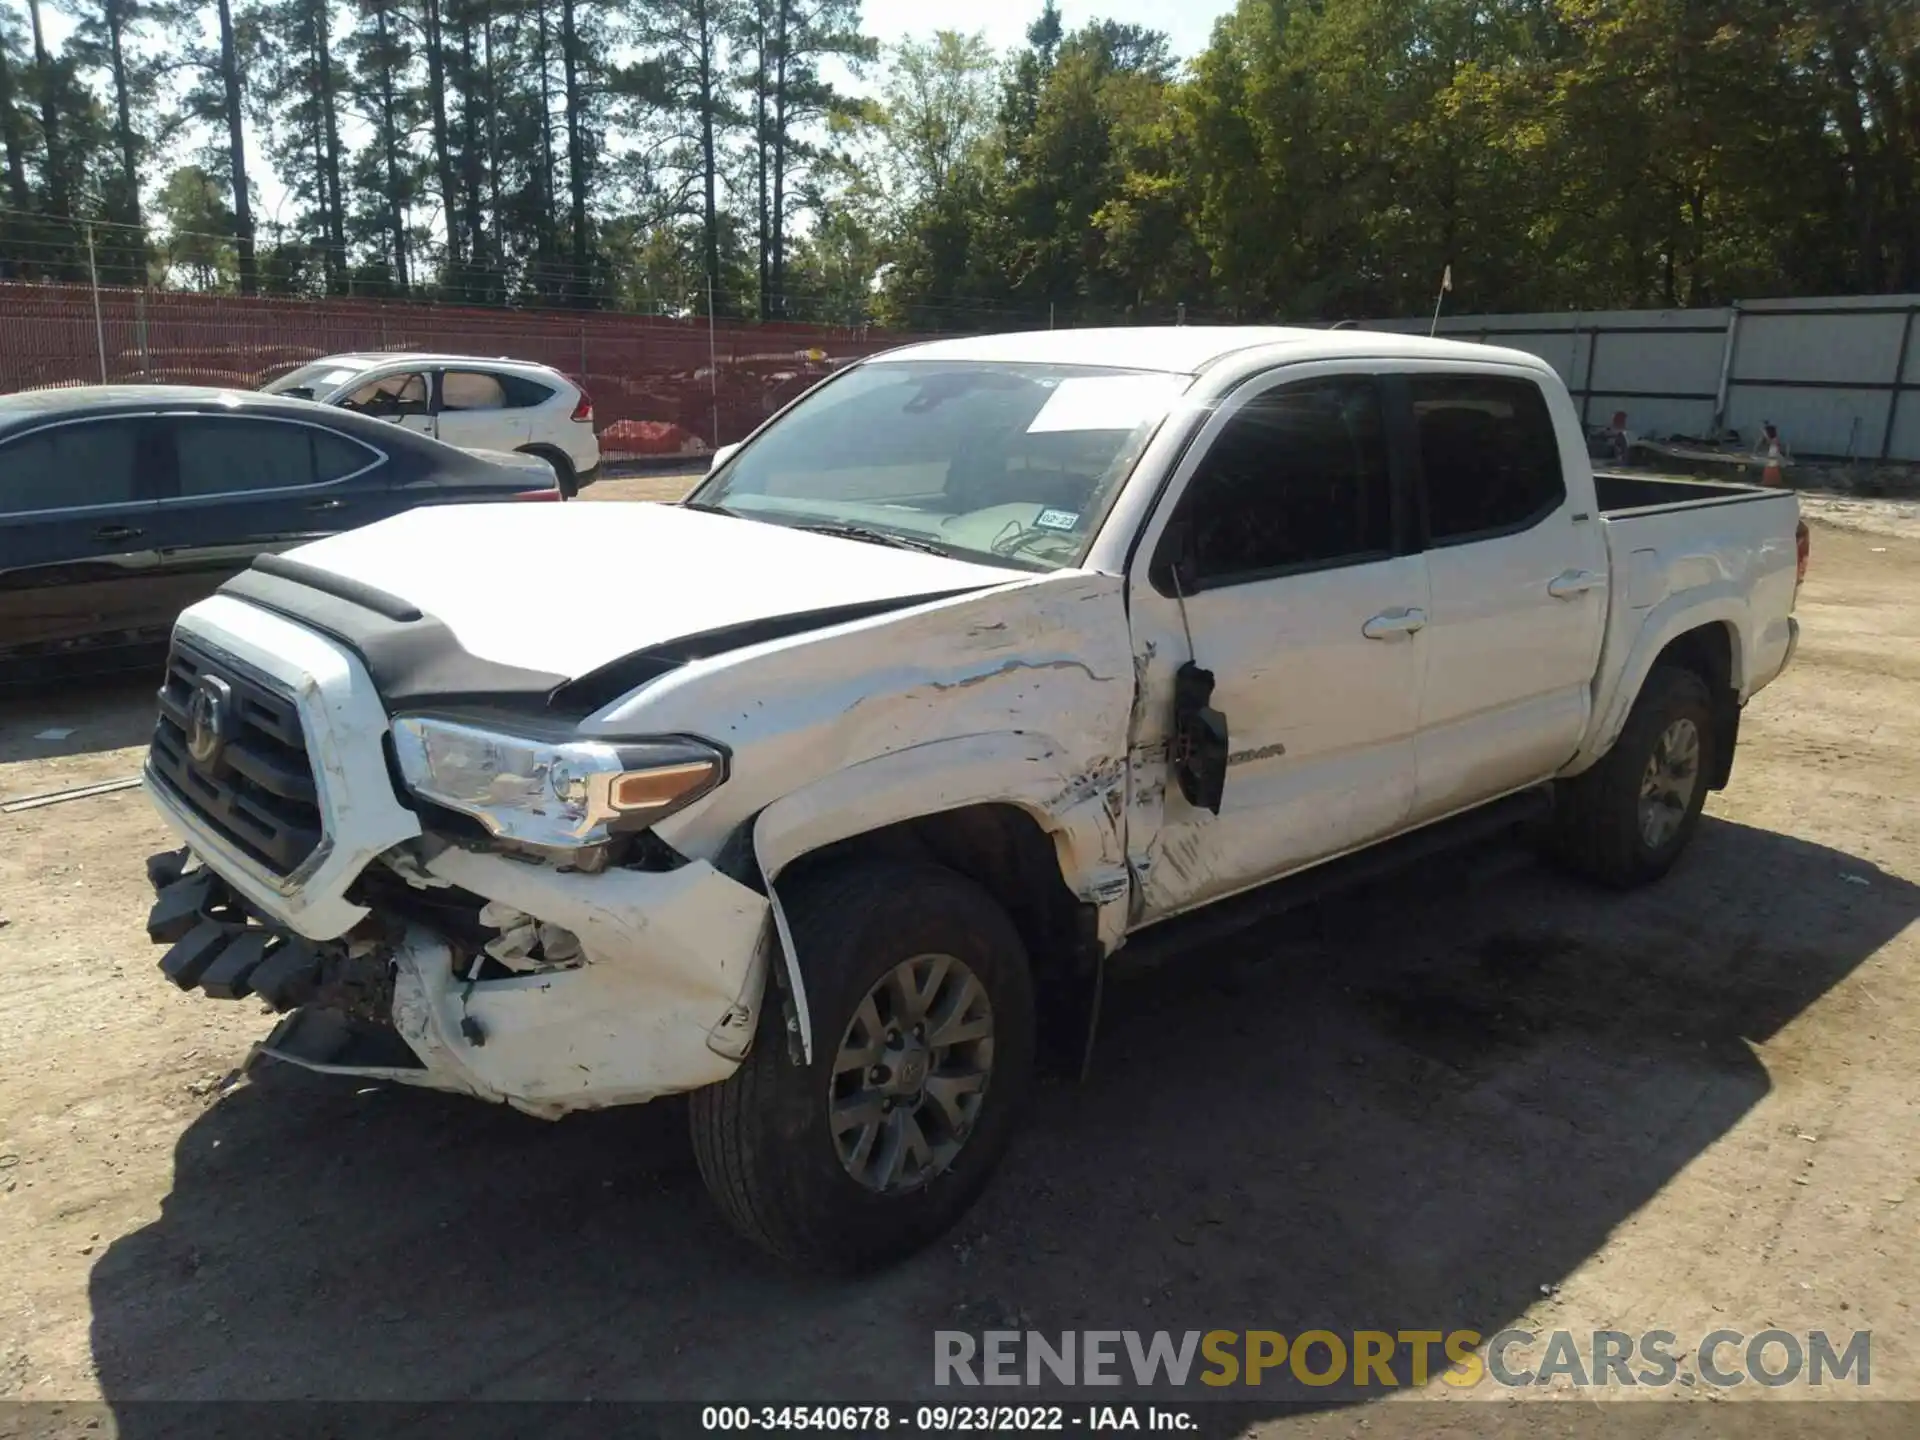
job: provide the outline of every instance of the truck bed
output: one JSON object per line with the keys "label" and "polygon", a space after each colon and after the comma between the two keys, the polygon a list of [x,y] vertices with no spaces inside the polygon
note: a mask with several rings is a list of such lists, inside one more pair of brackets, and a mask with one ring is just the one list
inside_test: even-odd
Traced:
{"label": "truck bed", "polygon": [[1728,639],[1740,648],[1728,661],[1744,698],[1776,675],[1790,652],[1797,560],[1798,495],[1792,490],[1703,480],[1595,472],[1596,496],[1609,554],[1611,589],[1595,711],[1602,719],[1597,731],[1610,742],[1640,685],[1646,667],[1669,636],[1665,615],[1675,608],[1712,613],[1728,625]]}
{"label": "truck bed", "polygon": [[1621,472],[1595,471],[1595,486],[1600,513],[1607,516],[1658,512],[1678,508],[1693,508],[1705,505],[1735,503],[1792,493],[1788,491],[1747,484]]}

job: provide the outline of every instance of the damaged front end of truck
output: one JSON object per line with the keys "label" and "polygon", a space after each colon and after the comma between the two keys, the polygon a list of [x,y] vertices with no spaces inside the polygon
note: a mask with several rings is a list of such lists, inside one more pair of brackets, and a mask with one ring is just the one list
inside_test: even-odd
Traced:
{"label": "damaged front end of truck", "polygon": [[750,881],[677,853],[649,827],[725,781],[725,750],[678,736],[626,744],[582,740],[526,722],[387,717],[357,655],[282,616],[222,595],[198,608],[175,636],[144,779],[154,804],[187,844],[147,861],[156,895],[147,926],[172,983],[217,999],[257,999],[286,1016],[256,1053],[311,1068],[466,1093],[547,1117],[695,1088],[730,1075],[752,1041],[773,935],[767,900]]}
{"label": "damaged front end of truck", "polygon": [[[371,912],[344,935],[320,942],[293,932],[258,911],[186,848],[151,857],[147,868],[158,889],[149,920],[150,939],[169,946],[161,970],[178,986],[220,999],[256,999],[285,1016],[254,1054],[315,1070],[470,1094],[550,1119],[577,1109],[634,1103],[726,1078],[752,1041],[768,964],[767,902],[750,888],[698,863],[611,870],[588,876],[446,847],[425,867],[413,859],[418,843],[370,866],[353,893]],[[542,913],[482,896],[449,876],[517,897]]]}

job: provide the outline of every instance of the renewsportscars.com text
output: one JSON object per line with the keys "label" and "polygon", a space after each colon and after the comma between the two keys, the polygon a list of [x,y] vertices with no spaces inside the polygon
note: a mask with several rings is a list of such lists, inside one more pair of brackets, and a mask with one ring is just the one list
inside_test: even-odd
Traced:
{"label": "renewsportscars.com text", "polygon": [[1796,1333],[1772,1328],[1750,1334],[1728,1329],[1712,1331],[1686,1344],[1673,1331],[1500,1331],[1488,1338],[1473,1330],[1307,1331],[1292,1335],[1266,1330],[1232,1331],[935,1331],[934,1381],[937,1386],[1205,1386],[1217,1389],[1302,1386],[1377,1389],[1424,1386],[1434,1379],[1459,1390],[1482,1386],[1660,1387],[1701,1383],[1723,1389],[1752,1384],[1767,1388],[1871,1384],[1871,1331]]}

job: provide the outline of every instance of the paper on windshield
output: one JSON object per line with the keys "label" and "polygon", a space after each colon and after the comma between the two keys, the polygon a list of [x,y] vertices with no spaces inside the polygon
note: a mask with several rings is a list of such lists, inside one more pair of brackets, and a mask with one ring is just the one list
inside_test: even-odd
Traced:
{"label": "paper on windshield", "polygon": [[1159,374],[1068,378],[1061,381],[1028,427],[1028,433],[1091,431],[1130,431],[1161,416],[1189,377]]}

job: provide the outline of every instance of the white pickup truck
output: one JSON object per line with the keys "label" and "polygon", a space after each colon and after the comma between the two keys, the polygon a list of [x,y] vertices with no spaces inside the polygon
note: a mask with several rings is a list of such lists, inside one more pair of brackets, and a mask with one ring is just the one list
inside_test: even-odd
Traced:
{"label": "white pickup truck", "polygon": [[1351,331],[1184,328],[1040,333],[943,341],[876,356],[833,377],[723,455],[686,503],[422,510],[262,560],[178,620],[145,782],[185,848],[152,858],[151,933],[176,984],[287,1011],[259,1052],[313,1069],[460,1091],[547,1117],[689,1091],[698,1164],[733,1223],[779,1257],[846,1268],[885,1263],[938,1234],[982,1189],[1020,1112],[1040,1038],[1086,1044],[1107,957],[1192,924],[1255,915],[1438,844],[1530,821],[1571,868],[1617,886],[1660,877],[1691,838],[1707,791],[1727,784],[1742,706],[1790,662],[1808,541],[1791,492],[1593,474],[1576,410],[1550,367],[1519,352]]}

